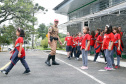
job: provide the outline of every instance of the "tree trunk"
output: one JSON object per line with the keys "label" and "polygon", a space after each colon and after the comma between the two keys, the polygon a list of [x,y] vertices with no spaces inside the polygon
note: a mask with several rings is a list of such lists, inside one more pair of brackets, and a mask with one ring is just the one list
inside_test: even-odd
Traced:
{"label": "tree trunk", "polygon": [[[34,20],[33,22],[33,29],[32,40],[32,49],[34,49]],[[33,18],[34,16],[34,11],[33,13]]]}

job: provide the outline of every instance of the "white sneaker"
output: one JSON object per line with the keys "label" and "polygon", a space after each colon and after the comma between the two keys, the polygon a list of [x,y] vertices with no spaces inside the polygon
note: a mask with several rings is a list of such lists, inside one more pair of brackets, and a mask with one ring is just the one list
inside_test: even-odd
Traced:
{"label": "white sneaker", "polygon": [[100,58],[103,58],[103,55],[100,55]]}
{"label": "white sneaker", "polygon": [[79,58],[77,58],[77,61],[79,61]]}
{"label": "white sneaker", "polygon": [[82,66],[81,69],[83,70],[87,70],[89,68],[85,66]]}

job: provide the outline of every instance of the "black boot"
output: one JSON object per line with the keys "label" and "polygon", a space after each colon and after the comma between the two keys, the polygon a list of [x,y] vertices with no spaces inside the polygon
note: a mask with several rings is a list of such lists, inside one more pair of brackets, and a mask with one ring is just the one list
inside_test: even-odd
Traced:
{"label": "black boot", "polygon": [[46,62],[45,63],[49,66],[51,66],[50,61],[50,60],[52,56],[49,54]]}
{"label": "black boot", "polygon": [[56,55],[52,56],[52,65],[61,65],[55,61],[55,56]]}

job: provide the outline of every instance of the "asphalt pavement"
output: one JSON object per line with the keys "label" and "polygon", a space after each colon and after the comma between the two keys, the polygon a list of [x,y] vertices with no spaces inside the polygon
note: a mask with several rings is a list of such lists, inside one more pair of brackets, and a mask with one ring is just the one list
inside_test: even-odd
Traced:
{"label": "asphalt pavement", "polygon": [[[80,67],[82,66],[82,62],[80,58],[80,61],[76,61],[73,57],[71,60],[68,60],[66,56],[64,55],[57,54],[56,57],[57,62],[61,64],[57,66],[51,65],[53,66],[49,67],[44,63],[46,59],[49,52],[39,51],[27,51],[26,54],[26,61],[27,61],[29,66],[31,70],[31,73],[28,75],[21,74],[25,71],[25,70],[20,61],[14,67],[8,75],[6,76],[1,73],[0,74],[0,84],[37,84],[126,84],[126,68],[120,67],[122,68],[112,71],[106,71],[102,68],[106,67],[104,63],[95,63],[91,61],[88,62],[89,69],[87,70],[81,70]],[[10,55],[9,52],[0,52],[0,68],[2,67],[9,62]]]}

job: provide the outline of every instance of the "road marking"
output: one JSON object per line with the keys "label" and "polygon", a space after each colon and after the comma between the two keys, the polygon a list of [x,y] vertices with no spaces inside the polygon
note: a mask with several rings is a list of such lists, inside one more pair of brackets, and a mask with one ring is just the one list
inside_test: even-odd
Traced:
{"label": "road marking", "polygon": [[12,61],[9,62],[4,66],[1,68],[0,69],[1,70],[5,69],[8,65],[9,67],[9,65],[11,62]]}
{"label": "road marking", "polygon": [[99,70],[97,70],[103,72],[108,70],[101,69]]}
{"label": "road marking", "polygon": [[[60,61],[73,68],[77,70],[87,76],[94,80],[100,84],[107,84],[103,82],[93,76],[82,70],[66,62],[60,59],[56,58],[56,59]],[[47,55],[49,55],[47,53],[43,52],[44,53]]]}

